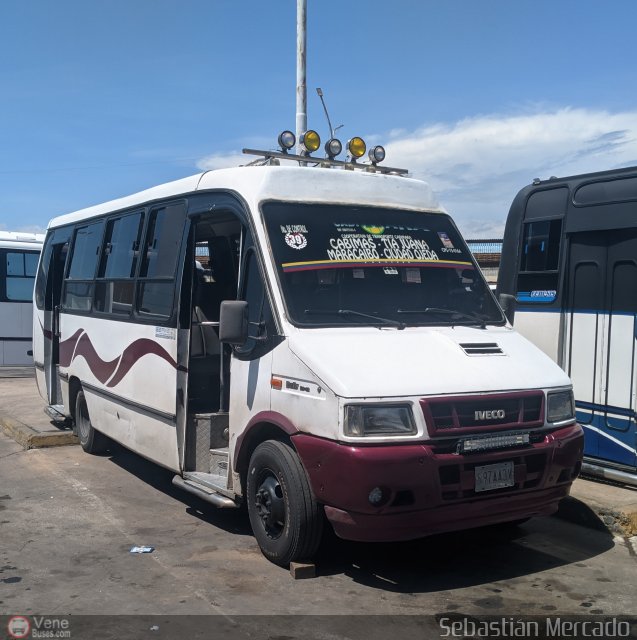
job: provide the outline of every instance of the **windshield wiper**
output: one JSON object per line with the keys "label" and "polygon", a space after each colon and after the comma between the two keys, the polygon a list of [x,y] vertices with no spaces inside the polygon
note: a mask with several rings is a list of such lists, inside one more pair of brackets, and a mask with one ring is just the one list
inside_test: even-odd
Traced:
{"label": "windshield wiper", "polygon": [[482,329],[486,329],[486,324],[485,319],[473,314],[468,313],[457,310],[433,307],[425,307],[427,308],[416,310],[408,310],[398,309],[396,313],[403,314],[444,314],[456,316],[456,317],[469,319],[478,324]]}
{"label": "windshield wiper", "polygon": [[307,315],[322,315],[326,314],[331,315],[350,315],[362,317],[374,320],[383,324],[396,327],[401,330],[405,328],[405,323],[399,321],[357,311],[348,309],[327,310],[307,309],[303,312]]}

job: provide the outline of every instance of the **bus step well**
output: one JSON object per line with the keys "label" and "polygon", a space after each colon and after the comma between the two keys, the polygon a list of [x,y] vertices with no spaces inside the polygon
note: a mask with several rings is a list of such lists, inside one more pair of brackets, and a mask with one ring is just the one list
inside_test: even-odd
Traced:
{"label": "bus step well", "polygon": [[230,497],[231,492],[216,483],[226,484],[226,479],[208,474],[195,472],[193,473],[185,473],[183,477],[176,475],[172,481],[174,485],[187,491],[210,503],[219,508],[237,508],[238,504]]}

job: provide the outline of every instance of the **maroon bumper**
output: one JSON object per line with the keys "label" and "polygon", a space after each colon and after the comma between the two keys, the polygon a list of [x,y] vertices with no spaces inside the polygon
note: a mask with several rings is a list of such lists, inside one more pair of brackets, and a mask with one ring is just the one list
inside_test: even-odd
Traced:
{"label": "maroon bumper", "polygon": [[[568,494],[572,482],[579,472],[583,448],[583,433],[580,425],[572,425],[552,432],[538,442],[523,448],[467,455],[459,455],[445,450],[438,444],[417,444],[352,446],[303,434],[294,435],[292,439],[307,472],[314,492],[318,500],[325,505],[325,512],[339,537],[361,541],[385,541],[414,539],[431,534],[550,514],[556,511],[560,500]],[[514,487],[484,492],[475,492],[475,467],[512,460],[514,467]],[[382,504],[374,507],[369,500],[369,493],[378,486],[382,493]]]}

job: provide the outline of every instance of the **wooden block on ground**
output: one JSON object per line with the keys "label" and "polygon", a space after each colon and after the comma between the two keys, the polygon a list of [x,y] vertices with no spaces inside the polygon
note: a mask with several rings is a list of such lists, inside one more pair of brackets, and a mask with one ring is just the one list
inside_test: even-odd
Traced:
{"label": "wooden block on ground", "polygon": [[290,572],[291,576],[295,579],[301,579],[312,578],[316,577],[316,568],[315,564],[311,563],[303,563],[291,562],[290,565]]}

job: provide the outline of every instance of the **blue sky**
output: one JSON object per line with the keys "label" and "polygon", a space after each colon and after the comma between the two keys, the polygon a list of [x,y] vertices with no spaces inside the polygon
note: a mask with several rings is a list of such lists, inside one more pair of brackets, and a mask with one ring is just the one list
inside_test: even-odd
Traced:
{"label": "blue sky", "polygon": [[[508,207],[516,191],[534,178],[637,165],[637,66],[634,58],[637,3],[632,0],[308,0],[308,121],[326,139],[327,127],[314,87],[322,86],[334,125],[343,123],[342,140],[357,134],[388,147],[387,164],[410,169],[414,176],[429,180],[466,235],[483,237],[501,234]],[[242,146],[273,148],[279,130],[295,127],[295,0],[1,0],[0,5],[0,230],[41,230],[52,217],[207,169],[237,164]]]}

